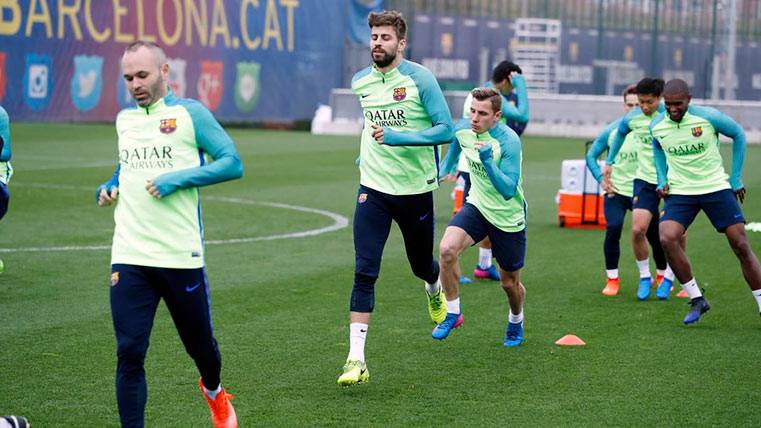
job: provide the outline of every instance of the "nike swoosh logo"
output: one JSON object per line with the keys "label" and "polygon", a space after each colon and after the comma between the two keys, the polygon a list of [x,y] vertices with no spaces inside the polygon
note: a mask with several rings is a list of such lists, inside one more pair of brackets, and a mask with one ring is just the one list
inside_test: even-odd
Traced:
{"label": "nike swoosh logo", "polygon": [[192,286],[186,286],[185,289],[186,292],[190,293],[196,290],[201,284],[200,282]]}
{"label": "nike swoosh logo", "polygon": [[428,217],[429,213],[428,213],[424,214],[425,215],[419,217],[419,220],[422,221],[423,221]]}
{"label": "nike swoosh logo", "polygon": [[369,96],[371,94],[363,94],[365,95],[361,95],[360,94],[361,98],[365,98]]}

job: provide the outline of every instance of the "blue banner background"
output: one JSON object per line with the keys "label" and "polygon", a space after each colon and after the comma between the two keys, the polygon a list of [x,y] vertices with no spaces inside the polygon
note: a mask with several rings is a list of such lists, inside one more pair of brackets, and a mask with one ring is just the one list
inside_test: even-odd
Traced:
{"label": "blue banner background", "polygon": [[[0,4],[0,43],[0,55],[6,54],[4,69],[0,69],[0,84],[5,81],[5,91],[0,88],[0,101],[15,121],[92,121],[113,120],[122,105],[116,100],[120,79],[120,58],[125,46],[142,35],[153,38],[164,47],[169,58],[186,60],[184,96],[199,99],[198,83],[202,61],[221,61],[223,65],[221,103],[213,111],[216,117],[225,121],[288,121],[311,118],[318,104],[328,102],[330,89],[341,86],[346,0],[317,1],[301,0],[235,0],[222,2],[213,0],[169,0],[161,2],[149,0],[84,0],[78,3],[79,9],[67,14],[57,8],[60,2],[51,0],[17,0]],[[259,77],[247,80],[259,91],[257,104],[250,111],[244,112],[235,107],[237,63],[259,63]],[[47,80],[49,90],[44,98],[39,65],[29,77],[28,65],[40,58],[49,57]],[[102,57],[102,69],[93,76],[89,71],[97,68],[97,58],[75,70],[75,56]],[[95,105],[91,105],[98,89],[98,78],[101,89]],[[63,6],[76,7],[78,2],[66,1]],[[207,35],[205,44],[199,33]],[[174,44],[173,34],[179,34]],[[76,27],[82,35],[77,38]]]}

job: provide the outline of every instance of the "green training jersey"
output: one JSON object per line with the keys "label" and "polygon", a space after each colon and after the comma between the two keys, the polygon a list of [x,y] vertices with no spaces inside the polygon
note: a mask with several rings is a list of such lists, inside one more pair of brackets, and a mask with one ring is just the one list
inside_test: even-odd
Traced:
{"label": "green training jersey", "polygon": [[[634,134],[629,132],[626,136],[615,159],[615,163],[612,165],[611,178],[611,182],[616,189],[616,193],[629,197],[633,197],[633,181],[635,177],[638,166],[638,150]],[[594,141],[585,157],[586,163],[593,176],[598,182],[602,182],[602,173],[597,162],[597,158],[607,149],[613,145],[621,119],[618,119],[607,126]]]}
{"label": "green training jersey", "polygon": [[[485,133],[477,134],[471,130],[469,120],[463,118],[455,127],[455,136],[458,144],[452,144],[450,148],[467,160],[470,169],[471,189],[466,201],[475,206],[488,222],[501,230],[508,232],[518,232],[526,228],[526,213],[527,205],[522,187],[522,157],[520,140],[516,133],[504,124],[498,124]],[[485,143],[491,147],[492,156],[485,164],[482,160],[479,151],[474,145],[479,142]],[[453,157],[446,162],[454,163]],[[452,165],[445,165],[447,169]]]}
{"label": "green training jersey", "polygon": [[[734,120],[712,108],[699,106],[691,106],[679,122],[675,122],[666,114],[660,115],[651,125],[653,141],[657,156],[661,154],[665,156],[667,170],[664,177],[659,172],[659,185],[663,184],[663,177],[669,186],[669,193],[679,195],[699,195],[732,188],[736,190],[742,187],[740,176],[744,154],[745,138],[743,130]],[[734,141],[733,154],[733,170],[731,181],[725,171],[719,147],[718,133],[732,137]],[[659,171],[666,169],[660,164]]]}
{"label": "green training jersey", "polygon": [[[356,73],[352,80],[352,89],[360,101],[364,117],[364,127],[361,137],[360,160],[360,181],[362,185],[387,194],[396,195],[418,194],[430,191],[438,187],[438,149],[435,145],[450,143],[452,136],[452,122],[448,106],[438,83],[431,72],[419,64],[403,59],[399,66],[385,73],[380,72],[374,65]],[[384,131],[384,144],[380,144],[372,138],[373,125],[382,126]]]}
{"label": "green training jersey", "polygon": [[[114,215],[115,224],[111,263],[170,268],[192,269],[204,266],[203,228],[198,187],[237,177],[243,174],[239,158],[233,143],[208,110],[196,101],[176,98],[171,92],[165,97],[146,108],[130,108],[119,113],[116,120],[118,143],[119,166],[111,181],[103,186],[108,189],[114,186],[118,187],[118,198]],[[146,180],[153,180],[162,195],[161,199],[151,196],[146,189]],[[215,161],[207,165],[206,154]]]}
{"label": "green training jersey", "polygon": [[635,177],[651,184],[656,184],[657,178],[654,161],[652,143],[649,126],[653,119],[665,110],[662,103],[660,103],[657,111],[650,115],[645,115],[639,107],[635,108],[624,116],[621,120],[617,134],[611,144],[611,149],[607,158],[607,164],[613,164],[623,141],[629,133],[633,133],[637,150],[637,158],[638,162]]}
{"label": "green training jersey", "polygon": [[[514,91],[509,97],[502,94],[502,115],[499,122],[508,126],[520,135],[525,127],[529,119],[529,112],[526,82],[522,74],[517,74],[513,76]],[[462,119],[469,119],[472,100],[472,93],[469,93],[464,101]],[[457,165],[457,170],[463,172],[469,172],[467,162],[462,156]],[[482,87],[496,89],[491,81],[483,83]]]}

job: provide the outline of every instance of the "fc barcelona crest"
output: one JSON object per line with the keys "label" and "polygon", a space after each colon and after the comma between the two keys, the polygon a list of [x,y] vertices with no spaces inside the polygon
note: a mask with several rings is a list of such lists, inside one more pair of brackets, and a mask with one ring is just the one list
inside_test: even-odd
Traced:
{"label": "fc barcelona crest", "polygon": [[175,131],[177,127],[175,118],[170,118],[172,119],[162,119],[160,123],[160,132],[165,134],[169,134],[174,132]]}
{"label": "fc barcelona crest", "polygon": [[405,86],[400,88],[394,88],[393,93],[393,99],[396,101],[401,101],[405,99],[406,97],[406,90]]}
{"label": "fc barcelona crest", "polygon": [[698,136],[699,138],[702,134],[702,127],[698,126],[700,127],[695,127],[691,129],[692,135],[697,138]]}

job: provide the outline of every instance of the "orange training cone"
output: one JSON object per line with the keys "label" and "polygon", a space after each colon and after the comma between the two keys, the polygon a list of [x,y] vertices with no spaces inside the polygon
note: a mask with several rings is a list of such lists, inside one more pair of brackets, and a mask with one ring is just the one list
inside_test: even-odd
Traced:
{"label": "orange training cone", "polygon": [[680,298],[689,298],[689,296],[687,292],[683,289],[679,291],[676,296]]}
{"label": "orange training cone", "polygon": [[572,334],[568,334],[557,340],[555,344],[562,346],[582,346],[587,344],[577,336]]}

